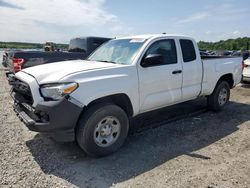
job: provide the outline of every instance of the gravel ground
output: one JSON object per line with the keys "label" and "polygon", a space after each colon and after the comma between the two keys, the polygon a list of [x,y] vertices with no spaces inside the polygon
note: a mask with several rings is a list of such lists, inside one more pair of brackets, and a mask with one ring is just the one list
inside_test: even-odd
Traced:
{"label": "gravel ground", "polygon": [[[0,74],[0,152],[0,187],[176,187],[202,187],[207,188],[218,187],[223,188],[250,187],[250,85],[241,85],[232,90],[231,102],[224,111],[216,114],[204,110],[203,101],[189,112],[178,106],[179,111],[178,118],[174,119],[169,115],[171,110],[164,109],[141,117],[133,121],[133,125],[140,125],[139,131],[129,136],[123,148],[114,154],[104,158],[96,159],[87,157],[74,143],[57,143],[45,135],[29,131],[19,120],[12,111],[12,101],[9,95],[9,88],[1,67]],[[184,104],[187,108],[192,103]],[[173,121],[164,121],[169,118]],[[145,130],[140,127],[147,127]]]}

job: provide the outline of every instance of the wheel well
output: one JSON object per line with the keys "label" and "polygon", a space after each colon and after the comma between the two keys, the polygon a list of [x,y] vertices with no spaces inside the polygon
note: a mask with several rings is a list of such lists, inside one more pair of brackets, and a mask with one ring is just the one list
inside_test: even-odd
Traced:
{"label": "wheel well", "polygon": [[129,98],[126,94],[117,94],[113,95],[107,96],[100,98],[99,98],[95,100],[88,104],[87,108],[92,105],[94,104],[103,103],[111,103],[115,104],[124,110],[128,116],[129,117],[133,116],[133,109],[132,104]]}
{"label": "wheel well", "polygon": [[220,77],[219,81],[224,81],[228,82],[228,83],[230,87],[231,88],[232,88],[234,84],[233,75],[231,74],[227,74],[223,75],[222,77]]}

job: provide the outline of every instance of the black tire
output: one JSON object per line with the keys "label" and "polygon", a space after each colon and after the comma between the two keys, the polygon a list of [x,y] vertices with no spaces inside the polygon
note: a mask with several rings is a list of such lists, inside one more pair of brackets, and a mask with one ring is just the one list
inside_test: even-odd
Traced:
{"label": "black tire", "polygon": [[[217,112],[222,110],[229,100],[230,96],[230,87],[228,83],[229,82],[223,81],[219,81],[216,86],[213,92],[210,96],[207,97],[207,101],[208,109],[212,110]],[[226,91],[226,97],[224,102],[226,103],[221,104],[219,101],[220,93],[222,90]]]}
{"label": "black tire", "polygon": [[[108,155],[118,150],[123,144],[127,136],[129,127],[129,123],[127,115],[119,106],[112,104],[97,104],[92,106],[87,109],[87,111],[83,113],[78,122],[76,133],[76,138],[79,145],[86,153],[92,156],[96,157],[100,157]],[[102,119],[106,117],[111,117],[109,116],[117,118],[120,124],[120,131],[115,141],[111,145],[104,147],[99,146],[96,142],[94,136],[95,131],[98,124]]]}

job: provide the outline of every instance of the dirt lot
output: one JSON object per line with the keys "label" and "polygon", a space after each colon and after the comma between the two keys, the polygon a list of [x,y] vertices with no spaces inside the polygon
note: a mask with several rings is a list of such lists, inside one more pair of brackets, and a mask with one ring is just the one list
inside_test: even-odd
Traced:
{"label": "dirt lot", "polygon": [[55,142],[46,136],[28,130],[19,120],[12,111],[12,101],[9,95],[9,87],[1,69],[0,74],[0,163],[0,187],[113,187],[205,187],[209,188],[216,187],[250,187],[250,85],[241,85],[232,90],[231,102],[224,111],[217,114],[204,110],[204,98],[197,102],[186,103],[172,108],[159,111],[140,117],[133,121],[133,125],[137,127],[135,133],[129,136],[123,148],[115,154],[104,158],[96,159],[87,157],[74,143],[60,144]]}

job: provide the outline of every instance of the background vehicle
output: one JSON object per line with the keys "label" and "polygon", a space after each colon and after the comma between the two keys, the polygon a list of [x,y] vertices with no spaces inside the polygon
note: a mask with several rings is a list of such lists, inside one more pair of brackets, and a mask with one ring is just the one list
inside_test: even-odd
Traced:
{"label": "background vehicle", "polygon": [[2,63],[4,67],[7,67],[7,63],[8,55],[5,51],[3,54],[2,61]]}
{"label": "background vehicle", "polygon": [[56,44],[52,42],[46,42],[44,46],[44,51],[48,52],[52,52],[56,50]]}
{"label": "background vehicle", "polygon": [[9,73],[6,74],[8,74],[15,73],[25,68],[26,68],[38,65],[44,64],[61,61],[80,59],[84,59],[98,47],[105,42],[111,39],[109,38],[95,37],[86,37],[82,38],[76,38],[71,40],[69,46],[69,52],[54,52],[32,51],[12,51],[8,53],[8,57],[6,62],[7,66],[9,69]]}
{"label": "background vehicle", "polygon": [[15,52],[18,52],[22,50],[12,49],[10,50],[8,50],[4,51],[3,56],[2,64],[4,67],[8,67],[9,62],[11,58],[9,57],[12,57]]}
{"label": "background vehicle", "polygon": [[244,64],[243,75],[243,79],[242,80],[246,82],[250,82],[250,58],[249,58],[245,60],[244,59]]}
{"label": "background vehicle", "polygon": [[12,95],[15,101],[14,109],[20,118],[30,130],[52,134],[59,141],[72,141],[76,139],[81,148],[89,154],[96,156],[102,156],[110,154],[120,148],[126,139],[129,128],[129,119],[139,114],[186,101],[202,96],[206,96],[208,101],[208,108],[215,111],[222,110],[230,98],[230,89],[240,82],[242,75],[242,57],[201,59],[198,47],[193,38],[183,36],[162,34],[164,35],[147,35],[121,38],[112,40],[101,46],[86,60],[61,62],[24,69],[16,74],[12,83],[13,87]]}
{"label": "background vehicle", "polygon": [[201,51],[200,52],[200,56],[209,56],[209,54],[207,52]]}

